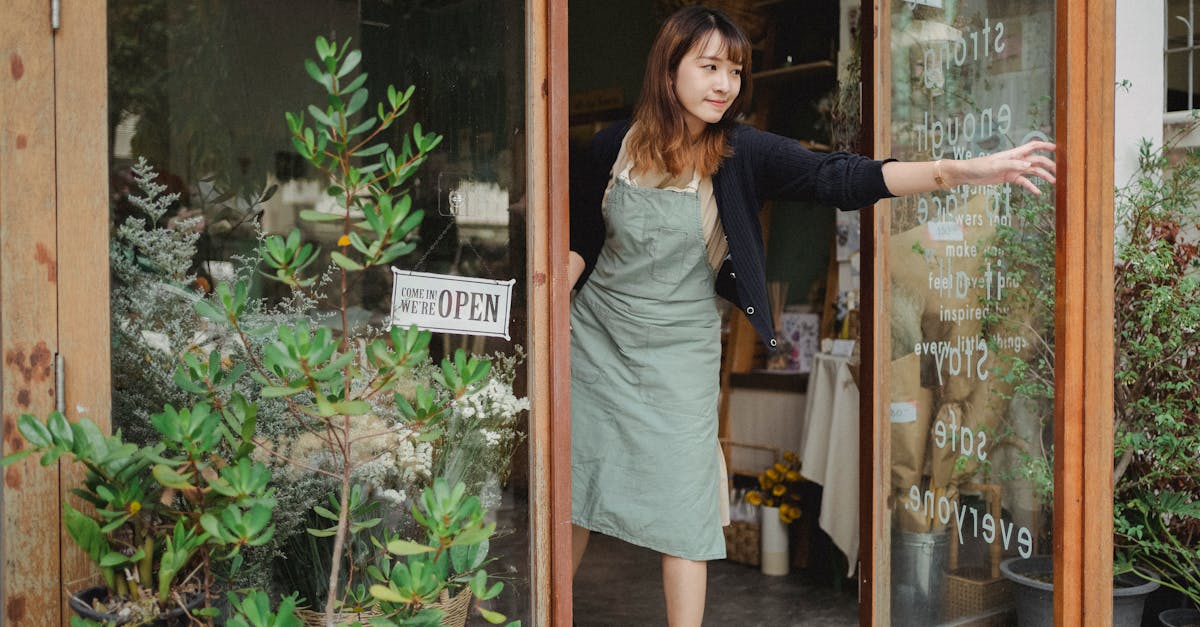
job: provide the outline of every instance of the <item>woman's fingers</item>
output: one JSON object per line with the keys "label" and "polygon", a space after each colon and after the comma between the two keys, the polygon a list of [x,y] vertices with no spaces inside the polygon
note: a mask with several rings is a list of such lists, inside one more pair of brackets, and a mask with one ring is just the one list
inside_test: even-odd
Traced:
{"label": "woman's fingers", "polygon": [[1038,166],[1051,173],[1056,175],[1056,162],[1050,158],[1040,155],[1030,155],[1027,160],[1031,162],[1033,165]]}
{"label": "woman's fingers", "polygon": [[1012,182],[1019,185],[1035,195],[1041,195],[1041,191],[1029,180],[1024,175],[1017,175]]}
{"label": "woman's fingers", "polygon": [[1056,183],[1056,177],[1044,168],[1040,167],[1034,167],[1029,170],[1029,173],[1039,177],[1048,182],[1053,184]]}

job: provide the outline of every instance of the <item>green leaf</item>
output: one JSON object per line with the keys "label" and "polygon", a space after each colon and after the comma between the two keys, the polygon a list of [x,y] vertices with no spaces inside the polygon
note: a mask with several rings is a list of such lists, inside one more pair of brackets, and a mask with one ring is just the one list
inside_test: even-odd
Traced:
{"label": "green leaf", "polygon": [[300,214],[301,219],[312,222],[331,222],[343,220],[346,216],[333,213],[316,211],[314,210],[307,209],[301,211]]}
{"label": "green leaf", "polygon": [[337,128],[338,124],[330,118],[326,112],[313,105],[309,105],[308,110],[316,121],[330,128]]}
{"label": "green leaf", "polygon": [[322,72],[316,62],[311,59],[306,59],[304,63],[306,71],[313,80],[321,84],[327,88],[330,86],[328,79]]}
{"label": "green leaf", "polygon": [[322,506],[314,506],[313,511],[322,517],[330,520],[337,521],[339,520],[339,516],[332,511]]}
{"label": "green leaf", "polygon": [[394,540],[387,543],[387,548],[389,552],[395,555],[403,556],[416,555],[436,552],[435,548],[415,542],[407,540]]}
{"label": "green leaf", "polygon": [[361,51],[356,49],[349,52],[344,59],[341,67],[338,72],[337,77],[339,78],[343,77],[355,69],[361,60],[362,56]]}
{"label": "green leaf", "polygon": [[123,554],[118,552],[110,552],[101,557],[98,563],[101,568],[112,568],[124,564],[129,563],[130,559]]}
{"label": "green leaf", "polygon": [[51,431],[34,416],[30,414],[22,414],[18,419],[18,430],[28,443],[36,447],[42,448],[51,446],[53,442]]}
{"label": "green leaf", "polygon": [[370,594],[376,599],[387,602],[401,604],[406,603],[411,600],[411,596],[406,596],[395,590],[387,586],[376,584],[370,587]]}
{"label": "green leaf", "polygon": [[355,153],[355,156],[360,157],[370,157],[381,153],[387,150],[388,146],[386,143],[379,143],[363,149]]}
{"label": "green leaf", "polygon": [[153,467],[152,473],[155,479],[162,485],[166,487],[178,489],[187,489],[192,487],[189,477],[176,472],[172,469],[162,464],[158,464]]}
{"label": "green leaf", "polygon": [[227,322],[225,313],[216,309],[212,304],[205,300],[199,300],[194,303],[193,310],[200,316],[218,323],[223,324]]}
{"label": "green leaf", "polygon": [[17,462],[26,457],[38,451],[35,449],[26,449],[0,458],[0,468],[5,467]]}
{"label": "green leaf", "polygon": [[491,624],[499,624],[507,620],[506,616],[497,612],[487,609],[483,607],[479,607],[478,610],[481,616]]}
{"label": "green leaf", "polygon": [[360,89],[352,93],[350,101],[346,109],[346,115],[349,116],[353,115],[361,109],[365,104],[368,97],[368,93],[366,89]]}
{"label": "green leaf", "polygon": [[342,253],[335,251],[331,251],[330,256],[333,262],[344,269],[352,271],[359,271],[364,269],[363,265],[351,259]]}
{"label": "green leaf", "polygon": [[336,527],[329,527],[331,528],[321,529],[307,528],[306,531],[311,535],[315,537],[331,537],[336,535],[337,531]]}
{"label": "green leaf", "polygon": [[69,534],[79,547],[94,561],[98,563],[105,554],[109,552],[108,542],[101,531],[98,523],[92,518],[83,514],[74,508],[68,503],[64,502],[63,506],[64,516],[64,523]]}
{"label": "green leaf", "polygon": [[348,131],[347,136],[349,137],[361,134],[373,128],[378,118],[374,116],[370,116],[362,122]]}
{"label": "green leaf", "polygon": [[343,93],[352,93],[359,89],[366,81],[368,76],[366,72],[361,72],[349,83],[342,88]]}
{"label": "green leaf", "polygon": [[456,535],[451,545],[471,545],[478,544],[490,538],[494,530],[495,522],[485,527],[466,530]]}
{"label": "green leaf", "polygon": [[206,513],[200,517],[200,526],[213,538],[223,542],[225,541],[225,536],[218,520],[215,516],[210,513]]}

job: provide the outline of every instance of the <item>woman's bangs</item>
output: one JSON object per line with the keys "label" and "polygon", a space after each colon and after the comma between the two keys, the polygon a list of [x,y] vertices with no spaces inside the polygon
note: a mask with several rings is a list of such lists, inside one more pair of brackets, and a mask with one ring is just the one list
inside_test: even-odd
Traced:
{"label": "woman's bangs", "polygon": [[750,44],[738,31],[734,30],[730,33],[724,33],[719,26],[708,31],[696,39],[693,45],[687,49],[692,50],[705,50],[714,37],[718,40],[719,46],[717,50],[717,55],[723,57],[736,64],[745,66],[748,62],[750,57]]}
{"label": "woman's bangs", "polygon": [[751,55],[751,45],[742,32],[733,27],[723,28],[718,27],[719,30],[711,31],[709,37],[715,34],[720,37],[721,45],[720,51],[727,59],[736,64],[748,67]]}

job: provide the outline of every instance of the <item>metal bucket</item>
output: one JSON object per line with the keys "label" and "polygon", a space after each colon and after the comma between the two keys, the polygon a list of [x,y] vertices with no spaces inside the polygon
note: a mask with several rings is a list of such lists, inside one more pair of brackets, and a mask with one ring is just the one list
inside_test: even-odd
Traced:
{"label": "metal bucket", "polygon": [[897,627],[926,627],[940,623],[944,603],[946,586],[946,570],[948,558],[948,535],[946,531],[930,533],[918,533],[893,530],[891,550],[891,624]]}

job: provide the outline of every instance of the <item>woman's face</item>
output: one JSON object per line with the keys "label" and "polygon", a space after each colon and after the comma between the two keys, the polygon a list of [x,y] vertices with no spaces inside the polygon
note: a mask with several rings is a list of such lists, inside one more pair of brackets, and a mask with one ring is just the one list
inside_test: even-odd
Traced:
{"label": "woman's face", "polygon": [[694,46],[682,59],[675,73],[674,86],[675,94],[684,109],[689,131],[694,135],[699,134],[707,124],[719,122],[726,111],[732,104],[740,92],[742,65],[732,62],[727,56],[727,46],[719,35],[714,34]]}

